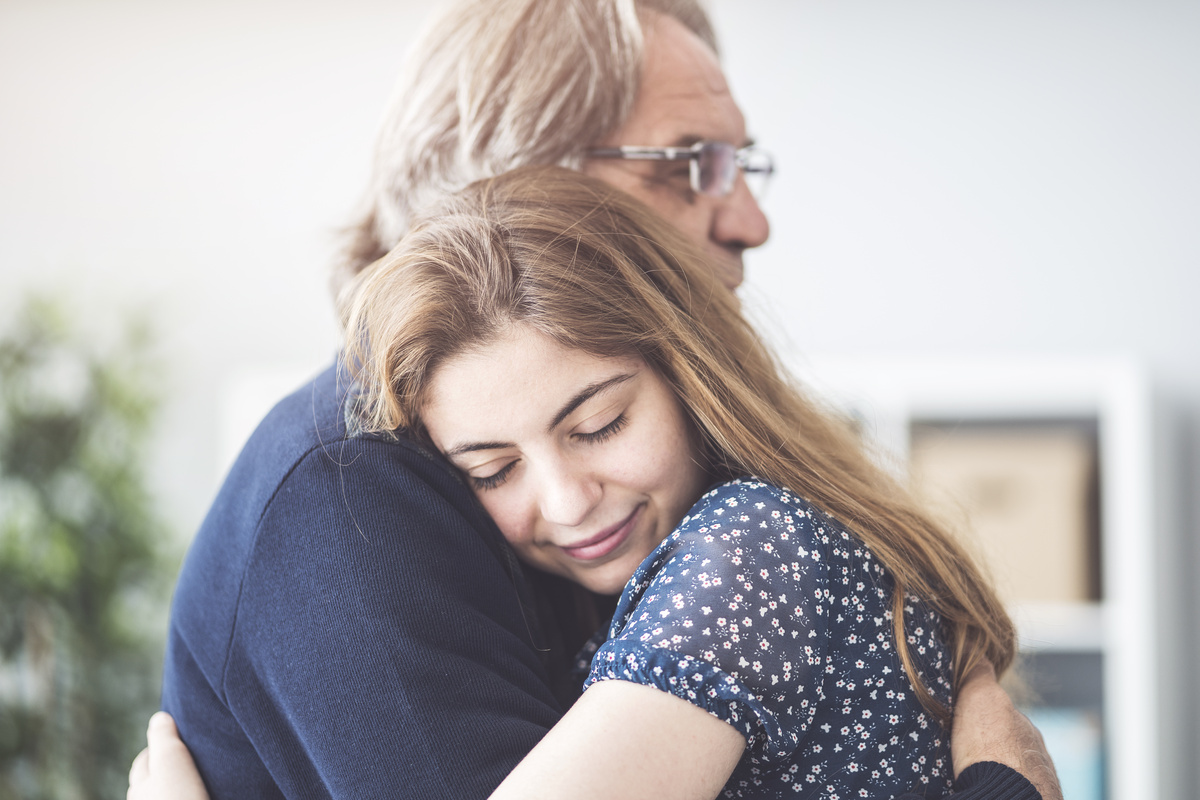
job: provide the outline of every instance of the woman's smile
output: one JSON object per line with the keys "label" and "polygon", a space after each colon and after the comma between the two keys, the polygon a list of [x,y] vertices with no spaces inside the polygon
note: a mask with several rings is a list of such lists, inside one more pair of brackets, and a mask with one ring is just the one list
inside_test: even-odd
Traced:
{"label": "woman's smile", "polygon": [[591,561],[603,558],[617,549],[628,539],[630,534],[638,522],[644,505],[639,505],[625,520],[604,530],[592,537],[574,545],[561,545],[561,549],[568,555],[580,561]]}

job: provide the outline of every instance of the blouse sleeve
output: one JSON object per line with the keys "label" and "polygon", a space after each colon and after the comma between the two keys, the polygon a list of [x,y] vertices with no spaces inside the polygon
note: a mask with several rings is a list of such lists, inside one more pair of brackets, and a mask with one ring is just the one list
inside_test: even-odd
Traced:
{"label": "blouse sleeve", "polygon": [[808,732],[820,693],[831,601],[827,566],[829,537],[841,535],[804,501],[774,486],[744,479],[719,486],[702,497],[676,529],[638,568],[620,599],[607,640],[596,653],[585,686],[600,680],[626,680],[653,686],[699,706],[743,732],[753,757],[771,763],[788,757]]}

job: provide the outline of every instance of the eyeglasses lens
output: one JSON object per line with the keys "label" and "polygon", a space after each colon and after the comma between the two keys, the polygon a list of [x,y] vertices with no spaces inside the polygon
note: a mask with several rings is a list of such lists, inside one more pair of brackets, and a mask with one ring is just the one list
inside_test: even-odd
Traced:
{"label": "eyeglasses lens", "polygon": [[769,154],[752,146],[739,149],[725,142],[705,142],[700,145],[696,156],[692,162],[692,186],[695,191],[712,197],[726,197],[734,191],[739,171],[744,174],[751,193],[758,198],[762,197],[769,179],[774,171],[773,160]]}
{"label": "eyeglasses lens", "polygon": [[737,178],[738,168],[737,150],[730,144],[722,142],[706,142],[701,145],[697,158],[693,161],[694,187],[699,193],[716,197],[724,197],[732,192]]}
{"label": "eyeglasses lens", "polygon": [[768,182],[774,171],[773,159],[769,154],[754,147],[746,147],[737,153],[738,165],[745,177],[752,195],[759,199],[763,198]]}

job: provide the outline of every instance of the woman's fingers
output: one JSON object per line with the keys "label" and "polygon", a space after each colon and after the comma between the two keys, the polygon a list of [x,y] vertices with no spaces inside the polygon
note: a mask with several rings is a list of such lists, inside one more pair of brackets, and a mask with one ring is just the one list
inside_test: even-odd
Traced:
{"label": "woman's fingers", "polygon": [[190,754],[179,737],[178,730],[173,718],[165,712],[159,711],[150,718],[147,731],[149,758],[149,771],[153,774],[172,769],[181,761],[194,770],[194,764]]}
{"label": "woman's fingers", "polygon": [[127,793],[127,800],[134,800],[134,789],[146,780],[149,774],[149,752],[148,748],[143,748],[137,755],[132,763],[129,775],[129,789]]}
{"label": "woman's fingers", "polygon": [[147,730],[147,748],[140,752],[131,766],[127,800],[208,800],[205,787],[189,751],[179,736],[178,730],[172,717],[164,712],[158,712],[151,717]]}

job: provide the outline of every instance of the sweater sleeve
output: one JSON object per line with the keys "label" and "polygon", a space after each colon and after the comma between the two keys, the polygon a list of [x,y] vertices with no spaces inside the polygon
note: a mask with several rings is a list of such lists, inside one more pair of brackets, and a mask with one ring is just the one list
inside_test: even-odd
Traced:
{"label": "sweater sleeve", "polygon": [[174,598],[164,688],[164,707],[175,715],[214,800],[238,797],[486,797],[556,721],[561,713],[549,688],[528,606],[520,600],[506,552],[487,537],[496,535],[467,492],[444,467],[412,449],[381,441],[352,440],[312,450],[292,466],[264,504],[245,502],[245,491],[256,479],[254,469],[235,469],[190,551]]}
{"label": "sweater sleeve", "polygon": [[[953,790],[949,796],[958,800],[1041,800],[1041,795],[1029,781],[1011,767],[995,762],[986,761],[974,764],[964,769],[954,784]],[[924,800],[924,795],[906,794],[895,800]]]}

